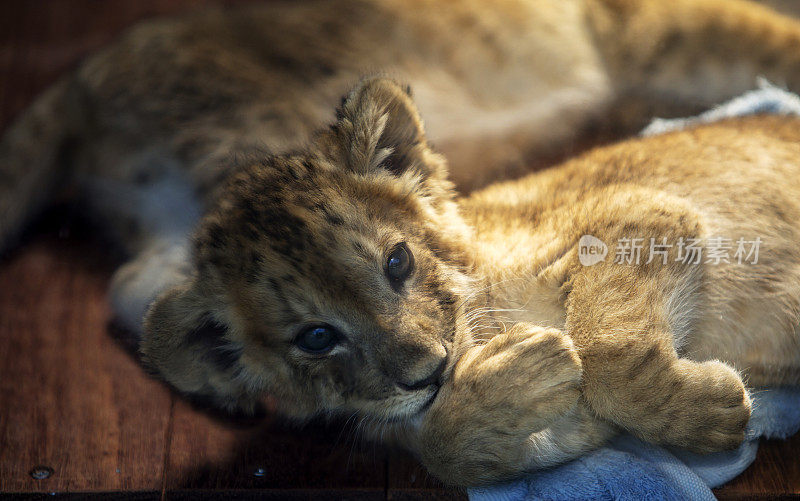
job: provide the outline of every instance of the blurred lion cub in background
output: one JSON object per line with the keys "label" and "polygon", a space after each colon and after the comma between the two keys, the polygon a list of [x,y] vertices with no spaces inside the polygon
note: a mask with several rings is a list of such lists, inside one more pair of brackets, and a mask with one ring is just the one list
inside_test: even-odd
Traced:
{"label": "blurred lion cub in background", "polygon": [[[320,413],[362,414],[418,452],[426,466],[447,482],[469,486],[567,460],[601,444],[619,427],[651,441],[710,451],[734,447],[742,440],[751,405],[737,369],[747,369],[753,383],[797,382],[799,260],[798,121],[784,118],[749,118],[600,149],[561,167],[456,199],[441,151],[460,187],[474,186],[568,140],[592,120],[621,116],[615,104],[637,97],[649,105],[708,105],[751,88],[757,75],[800,88],[800,24],[754,4],[732,0],[637,1],[623,0],[471,2],[337,0],[330,2],[279,3],[142,24],[52,87],[4,133],[0,147],[0,246],[7,248],[27,220],[68,180],[93,215],[117,238],[131,259],[114,276],[111,293],[114,310],[126,327],[141,334],[145,360],[176,388],[228,408],[250,408],[265,392],[277,396],[283,413],[301,420]],[[719,237],[759,239],[766,245],[757,263],[692,263],[679,260],[679,243]],[[610,261],[580,266],[577,245],[584,234],[610,245],[621,239],[656,240],[666,246],[657,258],[634,265]],[[366,80],[347,95],[334,114],[339,97],[365,73],[378,71],[412,84],[419,112],[407,89],[387,79]],[[507,330],[497,331],[499,315],[510,318]],[[634,125],[647,117],[622,113]]]}

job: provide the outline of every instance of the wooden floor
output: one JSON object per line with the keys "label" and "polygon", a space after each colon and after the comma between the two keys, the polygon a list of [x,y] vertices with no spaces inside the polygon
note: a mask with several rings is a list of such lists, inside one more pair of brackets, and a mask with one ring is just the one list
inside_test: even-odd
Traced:
{"label": "wooden floor", "polygon": [[[13,497],[40,496],[44,493],[111,493],[115,499],[124,491],[129,499],[191,499],[216,496],[227,499],[463,499],[464,493],[439,487],[413,460],[401,453],[354,442],[351,433],[336,426],[315,425],[301,430],[287,428],[268,414],[262,419],[244,423],[221,419],[193,408],[162,385],[146,376],[128,350],[129,342],[112,325],[105,293],[116,259],[67,211],[55,210],[42,220],[22,247],[0,261],[0,493],[16,493]],[[31,98],[84,54],[104,44],[137,19],[211,3],[201,0],[39,0],[35,2],[0,1],[0,130]],[[800,497],[800,438],[784,442],[764,442],[755,465],[730,484],[716,492],[720,499]]]}

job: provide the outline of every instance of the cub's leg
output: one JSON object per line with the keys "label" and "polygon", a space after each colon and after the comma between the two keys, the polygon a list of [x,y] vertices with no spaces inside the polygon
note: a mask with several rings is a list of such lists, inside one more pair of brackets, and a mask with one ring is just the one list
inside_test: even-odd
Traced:
{"label": "cub's leg", "polygon": [[765,77],[776,84],[788,86],[791,90],[800,91],[800,22],[756,3],[736,0],[587,0],[588,23],[619,96],[661,97],[671,110],[675,102],[702,107],[713,105],[754,88],[757,77]]}
{"label": "cub's leg", "polygon": [[148,307],[160,293],[186,280],[190,272],[189,239],[184,237],[153,239],[132,259],[118,269],[113,275],[109,292],[110,300],[116,321],[124,328],[140,337],[143,332],[143,320]]}
{"label": "cub's leg", "polygon": [[[184,281],[190,272],[190,235],[201,214],[201,204],[190,178],[180,170],[180,166],[163,154],[149,154],[106,146],[109,150],[104,155],[98,165],[113,165],[115,169],[98,176],[84,174],[78,177],[78,182],[88,203],[89,214],[104,228],[106,232],[131,259],[117,270],[112,279],[110,290],[110,299],[116,318],[124,328],[141,336],[144,315],[149,305],[159,293]],[[111,159],[116,152],[119,159],[115,165]]]}
{"label": "cub's leg", "polygon": [[[597,414],[650,442],[674,445],[703,453],[734,448],[742,442],[751,409],[750,399],[740,376],[729,366],[717,361],[697,362],[679,357],[676,348],[683,333],[674,331],[675,326],[684,324],[678,316],[698,306],[689,293],[698,286],[693,275],[677,273],[667,265],[661,268],[608,263],[584,268],[573,278],[568,300],[566,329],[576,346],[583,365],[583,396]],[[678,312],[667,311],[670,304],[680,304]]]}
{"label": "cub's leg", "polygon": [[453,375],[422,420],[415,448],[427,468],[445,482],[461,486],[482,484],[509,477],[537,466],[545,466],[568,460],[603,442],[610,433],[609,428],[595,420],[579,402],[581,363],[569,338],[556,329],[546,329],[527,324],[517,324],[507,332],[492,338],[487,344],[471,348],[456,365]]}

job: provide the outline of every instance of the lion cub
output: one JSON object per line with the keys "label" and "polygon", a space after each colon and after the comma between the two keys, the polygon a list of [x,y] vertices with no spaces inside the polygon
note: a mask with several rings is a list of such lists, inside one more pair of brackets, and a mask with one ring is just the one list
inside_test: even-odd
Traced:
{"label": "lion cub", "polygon": [[[387,79],[365,81],[345,99],[334,125],[320,133],[307,151],[255,160],[234,175],[197,230],[192,276],[159,297],[147,316],[142,351],[147,361],[180,390],[211,395],[223,404],[241,405],[265,392],[276,396],[284,413],[301,419],[322,412],[366,414],[414,449],[433,473],[453,484],[470,485],[565,461],[599,445],[621,427],[648,441],[706,452],[734,448],[742,441],[751,403],[737,368],[757,384],[797,382],[800,363],[800,199],[800,120],[782,117],[752,117],[624,143],[591,152],[561,166],[457,199],[446,177],[445,160],[429,147],[418,112],[406,90]],[[585,235],[612,249],[604,260],[581,264]],[[750,244],[745,255],[720,256],[718,239],[734,242],[762,243],[756,257]],[[613,255],[622,243],[652,241],[656,251]]]}

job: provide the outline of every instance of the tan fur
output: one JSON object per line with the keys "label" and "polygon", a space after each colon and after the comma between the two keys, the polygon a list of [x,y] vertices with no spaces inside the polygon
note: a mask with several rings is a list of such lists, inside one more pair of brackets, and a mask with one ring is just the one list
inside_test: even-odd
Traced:
{"label": "tan fur", "polygon": [[[181,390],[211,394],[220,404],[235,406],[264,392],[276,395],[284,413],[300,418],[319,413],[368,415],[383,436],[386,431],[417,452],[430,471],[451,484],[472,485],[563,462],[603,443],[620,427],[649,441],[707,452],[736,447],[743,439],[751,402],[737,369],[757,384],[797,383],[800,354],[800,257],[795,250],[800,232],[800,190],[794,181],[800,173],[800,119],[780,117],[745,118],[603,148],[540,174],[493,186],[455,202],[442,157],[431,151],[411,99],[402,88],[387,80],[371,80],[350,94],[340,109],[338,123],[319,135],[310,151],[258,162],[234,177],[198,231],[194,278],[158,299],[148,317],[143,352],[152,365]],[[608,260],[587,268],[579,263],[577,243],[587,233],[611,244],[621,238],[762,238],[764,246],[757,264],[684,264],[671,248],[667,261],[625,265]],[[205,323],[201,316],[225,326],[217,336],[241,352],[226,381],[190,337]],[[324,356],[303,354],[293,343],[294,332],[309,322],[326,322],[344,333],[342,342]],[[415,272],[401,289],[392,289],[380,264],[397,241],[406,242],[416,261]],[[432,373],[444,359],[448,368],[437,382],[412,391],[403,387]]]}
{"label": "tan fur", "polygon": [[[456,199],[441,150],[449,156],[459,185],[472,187],[515,162],[563,143],[594,118],[620,116],[614,104],[631,96],[643,97],[648,110],[666,96],[682,105],[707,105],[751,87],[757,74],[800,87],[800,24],[753,4],[731,0],[504,2],[411,2],[338,0],[324,3],[278,3],[229,14],[212,13],[145,24],[87,62],[25,114],[0,142],[3,190],[0,244],[5,247],[30,211],[47,200],[45,188],[61,174],[73,182],[134,258],[114,279],[113,299],[136,330],[145,306],[158,293],[145,321],[142,351],[147,365],[182,392],[211,399],[216,406],[250,410],[266,392],[277,397],[281,412],[300,420],[319,414],[364,416],[370,434],[392,436],[416,451],[429,469],[449,484],[475,485],[566,461],[603,443],[621,427],[647,440],[706,452],[737,446],[749,416],[750,402],[738,369],[755,384],[799,382],[800,216],[798,119],[770,117],[741,119],[599,149],[556,168]],[[762,237],[764,245],[758,265],[680,265],[671,249],[669,264],[580,266],[576,242],[586,233],[612,244],[618,238]],[[307,326],[323,323],[337,328],[342,339],[328,354],[312,355],[299,349],[296,336]],[[413,274],[399,286],[386,279],[386,255],[402,241],[414,256]],[[346,96],[334,117],[334,101],[366,71],[393,74],[413,84],[419,112],[407,88],[386,79],[367,79]],[[72,171],[55,169],[59,149],[68,142]],[[196,212],[203,215],[191,244],[187,243]],[[180,195],[157,197],[159,185]],[[628,118],[632,126],[644,120],[644,113]]]}

